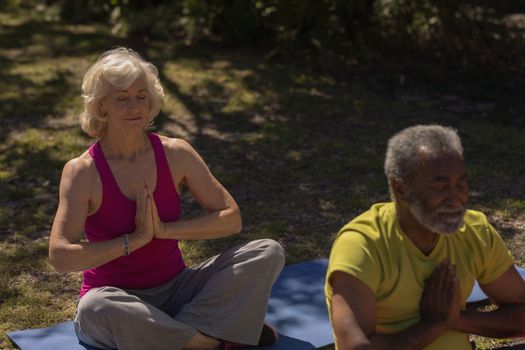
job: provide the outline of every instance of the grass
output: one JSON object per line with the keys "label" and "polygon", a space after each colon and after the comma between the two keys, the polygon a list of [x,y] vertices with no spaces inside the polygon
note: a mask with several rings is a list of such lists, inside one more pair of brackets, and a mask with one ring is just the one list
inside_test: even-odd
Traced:
{"label": "grass", "polygon": [[[388,137],[401,128],[417,123],[439,123],[457,127],[463,139],[472,188],[471,207],[485,211],[502,234],[518,262],[524,265],[523,232],[525,175],[523,125],[514,115],[523,115],[525,105],[514,95],[505,95],[498,89],[483,92],[497,105],[488,111],[476,112],[476,106],[487,101],[479,98],[478,81],[451,77],[457,84],[419,78],[438,74],[423,66],[406,76],[401,85],[397,72],[375,68],[329,67],[313,60],[285,59],[265,60],[259,50],[204,46],[196,47],[164,47],[162,42],[144,42],[115,36],[104,26],[75,26],[46,21],[30,15],[0,14],[0,104],[0,286],[0,349],[13,348],[3,333],[17,329],[48,326],[72,317],[80,283],[80,274],[56,274],[47,261],[47,248],[50,228],[56,208],[61,169],[67,160],[80,154],[93,140],[82,134],[76,120],[80,107],[80,86],[83,73],[101,52],[115,45],[129,45],[143,53],[159,67],[167,100],[153,128],[159,133],[185,138],[201,153],[213,172],[235,197],[243,212],[244,228],[242,235],[217,241],[181,242],[187,263],[198,262],[236,242],[265,237],[276,239],[285,247],[288,264],[328,256],[334,235],[341,226],[375,202],[388,200],[388,192],[382,169],[383,156]],[[184,195],[185,216],[197,215],[200,210],[189,196]],[[479,347],[491,347],[491,341],[475,337]],[[496,76],[493,85],[485,83],[486,89],[501,85]],[[458,112],[457,105],[470,112]]]}

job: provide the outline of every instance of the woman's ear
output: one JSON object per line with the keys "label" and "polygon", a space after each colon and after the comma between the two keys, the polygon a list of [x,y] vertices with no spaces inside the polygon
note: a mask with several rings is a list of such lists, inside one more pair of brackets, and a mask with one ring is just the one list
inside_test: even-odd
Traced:
{"label": "woman's ear", "polygon": [[106,109],[103,102],[101,100],[99,103],[99,110],[101,114],[101,115],[106,116],[107,114]]}

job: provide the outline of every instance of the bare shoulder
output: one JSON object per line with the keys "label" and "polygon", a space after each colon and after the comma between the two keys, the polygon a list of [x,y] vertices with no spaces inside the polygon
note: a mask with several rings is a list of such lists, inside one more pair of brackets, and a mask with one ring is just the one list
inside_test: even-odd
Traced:
{"label": "bare shoulder", "polygon": [[188,151],[189,149],[193,150],[193,147],[186,140],[179,138],[175,138],[163,136],[159,135],[161,141],[166,151]]}
{"label": "bare shoulder", "polygon": [[179,138],[172,138],[163,136],[159,136],[164,147],[165,152],[168,158],[175,160],[182,161],[189,158],[193,158],[198,154],[195,150],[186,140]]}
{"label": "bare shoulder", "polygon": [[98,178],[98,174],[96,168],[95,163],[87,151],[81,155],[68,161],[65,165],[63,170],[62,177],[62,185],[80,185],[84,186],[89,185]]}

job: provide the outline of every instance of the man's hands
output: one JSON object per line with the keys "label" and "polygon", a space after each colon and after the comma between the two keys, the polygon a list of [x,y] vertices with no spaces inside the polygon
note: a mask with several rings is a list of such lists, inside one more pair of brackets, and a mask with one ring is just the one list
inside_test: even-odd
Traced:
{"label": "man's hands", "polygon": [[447,328],[454,328],[459,321],[461,304],[460,297],[459,283],[456,274],[455,264],[453,266],[447,258],[444,261],[438,264],[430,278],[426,280],[422,297],[420,303],[420,310],[422,320],[441,323]]}
{"label": "man's hands", "polygon": [[138,191],[137,196],[136,204],[135,227],[135,232],[132,234],[140,244],[141,247],[149,243],[154,237],[161,239],[166,227],[165,223],[160,220],[153,196],[145,183],[144,187]]}

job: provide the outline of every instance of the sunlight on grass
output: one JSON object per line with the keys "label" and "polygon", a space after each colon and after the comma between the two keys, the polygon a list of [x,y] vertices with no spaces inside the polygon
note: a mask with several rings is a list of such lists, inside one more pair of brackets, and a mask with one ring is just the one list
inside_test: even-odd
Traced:
{"label": "sunlight on grass", "polygon": [[61,71],[56,65],[56,62],[47,61],[49,62],[39,62],[36,64],[21,64],[13,66],[8,72],[10,74],[22,77],[35,84],[39,85],[40,88],[45,84],[57,78]]}
{"label": "sunlight on grass", "polygon": [[0,324],[0,349],[7,345],[7,339],[3,338],[6,331],[18,328],[22,325],[26,327],[41,327],[71,317],[73,312],[74,297],[65,295],[57,300],[57,291],[72,291],[67,288],[67,283],[71,284],[74,288],[78,289],[78,281],[53,273],[47,261],[47,241],[32,241],[19,235],[17,237],[13,237],[11,243],[0,243],[0,320],[4,320]]}
{"label": "sunlight on grass", "polygon": [[1,148],[0,157],[1,168],[15,175],[0,182],[0,188],[4,196],[4,203],[0,211],[0,217],[9,236],[18,235],[25,237],[37,238],[47,234],[51,224],[52,216],[56,208],[58,196],[58,184],[62,168],[67,160],[79,155],[86,146],[86,140],[77,133],[70,131],[48,131],[41,129],[28,129],[11,135],[10,140]]}
{"label": "sunlight on grass", "polygon": [[235,94],[231,94],[230,98],[226,104],[221,110],[223,113],[228,114],[238,112],[242,112],[247,110],[252,109],[257,106],[258,102],[258,95],[252,92],[244,91]]}
{"label": "sunlight on grass", "polygon": [[518,216],[523,216],[525,213],[525,200],[521,198],[505,198],[500,200],[496,207],[503,208],[498,210],[495,213],[502,216],[502,217],[507,219],[512,218]]}
{"label": "sunlight on grass", "polygon": [[169,62],[164,69],[167,78],[177,85],[177,88],[180,94],[206,100],[209,103],[216,104],[221,112],[225,114],[229,114],[237,112],[241,112],[258,107],[259,96],[257,92],[249,90],[247,86],[242,81],[253,75],[253,71],[228,68],[227,64],[219,61],[220,64],[213,64],[205,66],[198,65],[195,61],[180,60],[176,63]]}
{"label": "sunlight on grass", "polygon": [[[78,156],[83,152],[90,141],[87,137],[74,130],[58,131],[48,131],[40,129],[28,129],[20,133],[14,134],[12,137],[13,142],[9,145],[15,154],[27,156],[26,155],[33,153],[37,154],[44,151],[48,154],[48,158],[64,162],[74,157]],[[13,159],[13,163],[23,164],[29,160]],[[13,157],[7,152],[2,155],[5,158]],[[38,158],[34,161],[44,161]],[[39,165],[46,165],[43,162]]]}
{"label": "sunlight on grass", "polygon": [[[166,48],[165,42],[154,41],[139,44],[110,35],[108,26],[68,25],[36,19],[30,15],[10,16],[0,13],[0,43],[6,48],[1,50],[0,118],[4,125],[0,130],[0,285],[0,349],[13,349],[3,334],[14,329],[46,326],[72,318],[81,278],[80,273],[56,274],[47,261],[47,247],[50,228],[56,208],[61,171],[66,161],[81,154],[94,140],[82,134],[76,120],[81,105],[80,88],[83,73],[102,51],[116,45],[140,46],[158,66],[167,98],[155,127],[158,133],[186,137],[205,158],[214,174],[234,196],[241,208],[244,226],[243,233],[226,239],[180,242],[187,264],[198,263],[236,244],[259,238],[274,238],[286,249],[287,264],[328,256],[333,239],[340,227],[375,202],[388,200],[388,187],[382,171],[386,140],[395,132],[410,124],[442,123],[458,129],[463,141],[472,190],[471,208],[487,210],[519,262],[525,261],[523,224],[525,204],[522,194],[525,187],[525,141],[522,128],[497,121],[500,109],[487,116],[451,114],[434,93],[435,85],[405,87],[398,83],[398,73],[386,76],[381,73],[338,72],[293,61],[266,60],[257,52],[209,48]],[[202,212],[198,205],[187,193],[183,195],[184,209],[183,218],[191,218]],[[482,349],[506,342],[479,338],[475,340]],[[465,88],[476,88],[472,82],[465,82]]]}

